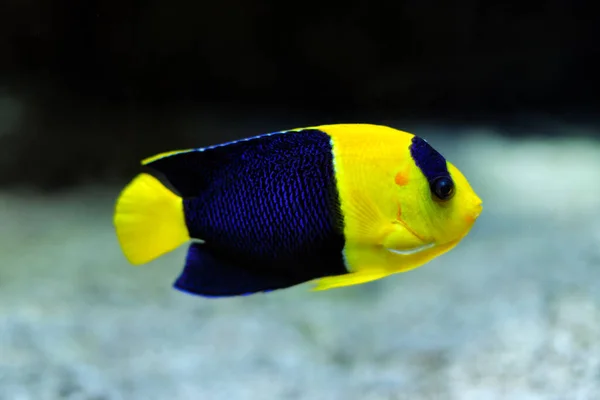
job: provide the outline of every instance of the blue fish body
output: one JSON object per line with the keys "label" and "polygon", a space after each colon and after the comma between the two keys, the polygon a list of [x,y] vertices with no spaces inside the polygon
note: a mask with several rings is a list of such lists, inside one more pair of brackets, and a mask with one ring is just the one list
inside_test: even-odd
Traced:
{"label": "blue fish body", "polygon": [[256,291],[257,287],[262,291],[288,287],[320,277],[347,273],[342,251],[344,247],[343,218],[340,212],[330,136],[318,130],[266,135],[256,139],[233,142],[227,145],[187,152],[155,160],[145,165],[164,176],[173,187],[183,198],[185,221],[191,238],[203,241],[191,245],[184,270],[175,283],[176,288],[200,295],[230,295]]}

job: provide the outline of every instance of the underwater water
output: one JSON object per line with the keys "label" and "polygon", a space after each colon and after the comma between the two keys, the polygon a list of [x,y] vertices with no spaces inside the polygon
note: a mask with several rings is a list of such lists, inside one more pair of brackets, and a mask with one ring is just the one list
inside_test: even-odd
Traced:
{"label": "underwater water", "polygon": [[[120,187],[90,187],[43,197],[20,191],[0,192],[0,400],[92,399],[97,400],[249,400],[292,399],[305,400],[464,399],[600,399],[600,271],[600,142],[569,138],[516,140],[499,137],[493,130],[467,129],[454,141],[434,129],[419,133],[463,171],[482,200],[484,211],[470,234],[456,249],[421,268],[361,286],[311,293],[306,285],[265,295],[215,300],[192,297],[170,289],[184,259],[184,248],[146,266],[129,267],[119,250],[111,223],[112,204]],[[576,129],[565,127],[565,135]]]}

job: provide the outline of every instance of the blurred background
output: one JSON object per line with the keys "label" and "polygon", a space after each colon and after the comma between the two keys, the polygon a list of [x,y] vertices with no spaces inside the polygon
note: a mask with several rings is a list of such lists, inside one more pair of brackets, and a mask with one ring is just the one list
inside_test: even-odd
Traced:
{"label": "blurred background", "polygon": [[[235,0],[219,2],[102,0],[4,0],[0,5],[0,400],[87,399],[91,400],[332,399],[600,399],[600,131],[598,126],[600,51],[600,21],[590,2],[561,0],[493,3],[476,1],[290,2]],[[112,227],[112,206],[119,191],[136,172],[141,158],[170,149],[201,146],[294,127],[341,122],[383,123],[422,136],[462,170],[484,202],[484,212],[469,236],[453,251],[419,269],[365,285],[316,293],[308,292],[308,285],[270,294],[214,301],[188,296],[170,289],[183,264],[185,248],[139,269],[128,266],[119,250]]]}

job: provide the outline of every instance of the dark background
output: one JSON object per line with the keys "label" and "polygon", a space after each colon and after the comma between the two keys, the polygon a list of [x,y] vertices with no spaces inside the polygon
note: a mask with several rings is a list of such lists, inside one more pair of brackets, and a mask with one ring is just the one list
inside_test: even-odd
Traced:
{"label": "dark background", "polygon": [[[256,0],[196,1],[148,1],[4,0],[0,6],[0,92],[2,103],[0,135],[0,184],[29,183],[47,189],[61,188],[85,181],[124,179],[136,171],[138,159],[168,149],[206,144],[276,130],[323,123],[350,122],[422,121],[447,124],[494,123],[505,134],[516,136],[521,132],[553,136],[557,124],[566,121],[592,121],[600,102],[598,86],[600,23],[591,1],[516,1],[499,3],[484,1],[400,1],[292,2]],[[525,125],[530,129],[513,129]]]}

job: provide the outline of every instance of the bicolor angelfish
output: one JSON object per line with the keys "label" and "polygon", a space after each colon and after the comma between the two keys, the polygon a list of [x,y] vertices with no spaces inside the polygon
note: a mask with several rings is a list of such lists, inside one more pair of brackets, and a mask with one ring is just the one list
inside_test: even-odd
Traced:
{"label": "bicolor angelfish", "polygon": [[175,288],[189,293],[210,297],[234,296],[282,289],[310,281],[316,281],[316,290],[359,284],[418,267],[453,248],[469,231],[482,210],[481,202],[462,173],[422,138],[390,127],[365,124],[337,124],[275,132],[210,147],[167,152],[142,161],[148,172],[142,172],[124,189],[117,201],[114,218],[117,237],[127,259],[135,265],[144,264],[189,242],[189,246],[183,271],[174,283]]}

